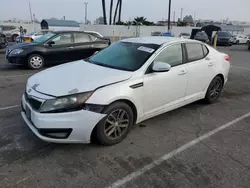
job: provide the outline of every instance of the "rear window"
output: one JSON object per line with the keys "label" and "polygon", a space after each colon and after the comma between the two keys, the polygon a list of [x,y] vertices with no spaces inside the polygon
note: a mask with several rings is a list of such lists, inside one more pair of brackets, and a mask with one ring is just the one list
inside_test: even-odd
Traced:
{"label": "rear window", "polygon": [[203,58],[204,56],[204,54],[203,49],[201,44],[195,43],[186,43],[186,45],[188,60],[189,62],[199,60]]}
{"label": "rear window", "polygon": [[231,37],[230,33],[226,32],[219,32],[218,35],[220,37]]}

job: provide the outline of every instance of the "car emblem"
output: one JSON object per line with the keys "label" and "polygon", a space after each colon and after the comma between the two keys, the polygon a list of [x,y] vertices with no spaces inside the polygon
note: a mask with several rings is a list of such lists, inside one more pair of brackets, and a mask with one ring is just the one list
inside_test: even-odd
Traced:
{"label": "car emblem", "polygon": [[32,89],[36,90],[36,88],[41,84],[36,84],[31,87]]}

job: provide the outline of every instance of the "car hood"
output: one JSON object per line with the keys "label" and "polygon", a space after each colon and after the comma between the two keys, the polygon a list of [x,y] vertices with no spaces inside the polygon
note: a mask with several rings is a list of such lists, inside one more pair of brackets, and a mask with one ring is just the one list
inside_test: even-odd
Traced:
{"label": "car hood", "polygon": [[86,62],[82,60],[77,61],[61,65],[46,70],[41,72],[34,75],[28,79],[28,86],[32,88],[41,93],[58,97],[59,96],[63,96],[71,94],[79,93],[83,92],[92,91],[100,87],[123,81],[128,79],[132,76],[132,72],[113,69],[104,67]]}
{"label": "car hood", "polygon": [[23,42],[25,43],[21,43],[15,44],[13,45],[8,47],[9,50],[17,49],[22,48],[24,48],[37,45],[39,44],[35,43],[31,43]]}

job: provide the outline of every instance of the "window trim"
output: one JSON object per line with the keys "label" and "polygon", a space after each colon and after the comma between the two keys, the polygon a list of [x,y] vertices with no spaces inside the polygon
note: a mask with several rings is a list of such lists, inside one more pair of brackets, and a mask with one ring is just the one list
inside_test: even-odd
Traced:
{"label": "window trim", "polygon": [[172,68],[180,66],[184,64],[185,64],[186,56],[186,54],[185,56],[183,49],[184,51],[184,42],[179,42],[177,43],[173,43],[165,46],[161,48],[162,47],[158,48],[161,49],[156,53],[155,51],[154,57],[151,62],[150,61],[148,68],[147,66],[145,73],[144,71],[144,75],[152,73],[151,70],[154,62],[158,55],[163,51],[169,47],[175,45],[181,45],[182,53],[182,63],[178,65],[172,67],[171,65],[171,69]]}
{"label": "window trim", "polygon": [[[184,43],[186,54],[186,62],[184,63],[190,63],[204,59],[206,56],[204,55],[204,51],[202,46],[203,44],[202,43],[192,42],[188,42]],[[200,45],[202,50],[203,56],[203,57],[198,59],[192,60],[190,61],[188,57],[187,46],[187,44],[196,44]],[[207,56],[209,54],[208,52]]]}
{"label": "window trim", "polygon": [[[204,56],[204,58],[206,58],[210,52],[206,45],[202,44],[202,48]],[[206,53],[205,55],[204,48],[207,49],[207,55]]]}

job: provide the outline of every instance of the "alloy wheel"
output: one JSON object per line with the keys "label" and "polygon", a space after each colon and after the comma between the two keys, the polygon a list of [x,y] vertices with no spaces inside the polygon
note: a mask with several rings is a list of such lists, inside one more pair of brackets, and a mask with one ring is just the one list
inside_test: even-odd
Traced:
{"label": "alloy wheel", "polygon": [[213,85],[210,91],[210,98],[213,100],[218,98],[220,94],[222,87],[222,82],[221,84],[220,80],[216,80]]}
{"label": "alloy wheel", "polygon": [[30,65],[34,68],[36,69],[41,67],[43,64],[43,59],[41,57],[37,56],[33,56],[30,60]]}
{"label": "alloy wheel", "polygon": [[125,110],[121,109],[119,109],[110,113],[106,119],[104,128],[104,132],[107,137],[112,140],[118,139],[122,137],[128,128],[129,126],[129,118],[128,114]]}

